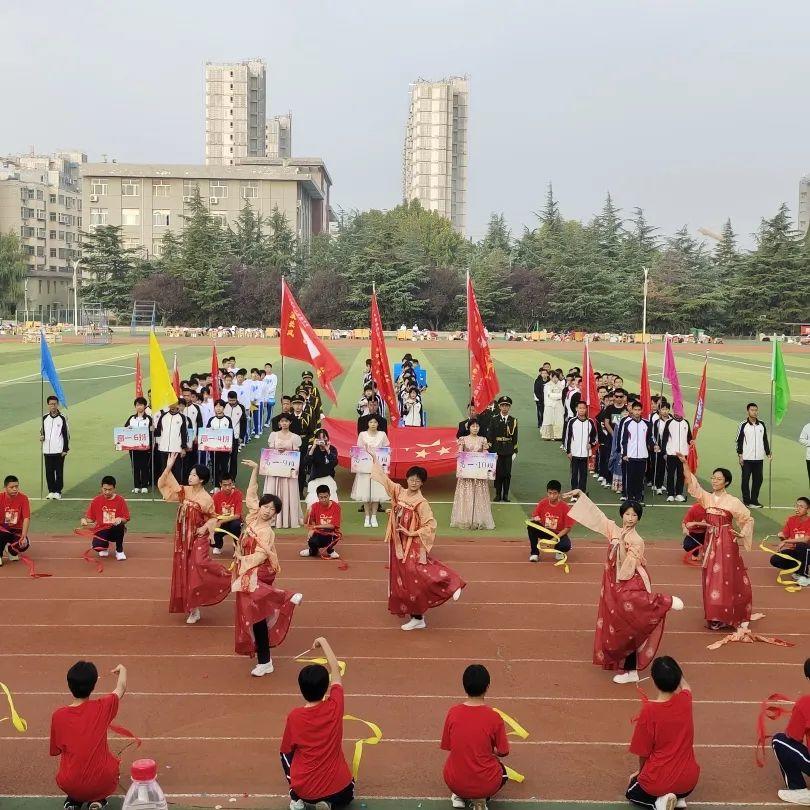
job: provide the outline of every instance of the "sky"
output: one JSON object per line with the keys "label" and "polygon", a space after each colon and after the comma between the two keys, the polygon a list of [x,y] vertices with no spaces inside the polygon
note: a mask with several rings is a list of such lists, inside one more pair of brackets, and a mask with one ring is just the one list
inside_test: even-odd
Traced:
{"label": "sky", "polygon": [[466,73],[470,78],[468,236],[481,237],[492,212],[503,213],[515,236],[534,225],[550,182],[565,217],[588,221],[602,206],[607,191],[628,217],[637,205],[664,236],[683,226],[719,230],[728,217],[745,245],[764,216],[772,216],[784,200],[796,215],[799,177],[810,171],[810,39],[810,3],[805,0],[669,0],[533,0],[410,0],[406,3],[383,0],[224,2],[174,0],[100,1],[4,0],[0,9],[0,154],[78,147],[96,161],[104,154],[121,162],[204,163],[204,62],[264,58],[268,68],[268,114],[293,112],[293,155],[323,157],[333,179],[333,204],[345,210],[392,207],[401,200],[402,147],[410,81]]}

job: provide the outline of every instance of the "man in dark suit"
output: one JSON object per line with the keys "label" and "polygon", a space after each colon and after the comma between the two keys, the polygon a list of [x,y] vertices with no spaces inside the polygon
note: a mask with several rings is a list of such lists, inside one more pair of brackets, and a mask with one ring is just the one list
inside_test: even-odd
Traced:
{"label": "man in dark suit", "polygon": [[509,502],[509,490],[511,479],[512,463],[518,451],[518,426],[516,418],[509,414],[512,404],[512,399],[507,396],[502,396],[497,400],[498,412],[491,417],[487,432],[487,437],[492,450],[497,454],[497,459],[495,475],[495,502]]}
{"label": "man in dark suit", "polygon": [[475,411],[474,403],[470,403],[468,407],[468,418],[458,423],[456,438],[461,438],[470,434],[469,427],[469,420],[473,418],[477,418],[477,415]]}
{"label": "man in dark suit", "polygon": [[358,434],[363,431],[367,430],[369,421],[373,418],[377,420],[378,424],[378,430],[387,433],[387,420],[379,414],[379,405],[377,399],[373,396],[367,398],[368,413],[357,418],[357,430]]}
{"label": "man in dark suit", "polygon": [[536,405],[537,419],[537,423],[538,429],[542,427],[544,411],[544,387],[549,379],[549,372],[544,366],[539,369],[539,373],[534,382],[533,393]]}

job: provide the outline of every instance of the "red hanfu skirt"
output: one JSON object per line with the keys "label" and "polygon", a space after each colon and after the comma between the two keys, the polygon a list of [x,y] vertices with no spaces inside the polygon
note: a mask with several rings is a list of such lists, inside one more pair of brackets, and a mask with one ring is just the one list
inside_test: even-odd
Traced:
{"label": "red hanfu skirt", "polygon": [[275,574],[269,566],[263,564],[258,571],[258,586],[252,593],[236,592],[235,623],[235,652],[240,655],[254,656],[256,651],[255,642],[251,626],[263,620],[268,624],[270,648],[277,647],[284,641],[290,626],[295,605],[290,601],[295,592],[282,590],[274,587]]}
{"label": "red hanfu skirt", "polygon": [[731,532],[731,515],[707,512],[706,520],[709,524],[704,547],[706,551],[702,572],[703,597],[705,618],[707,622],[718,621],[736,628],[743,622],[750,620],[752,607],[752,589],[746,566],[742,557],[737,543]]}
{"label": "red hanfu skirt", "polygon": [[404,560],[399,560],[394,552],[393,545],[389,545],[389,591],[388,608],[390,613],[400,616],[424,614],[428,609],[437,607],[449,600],[457,589],[466,587],[466,584],[455,571],[427,554],[425,563],[420,563],[419,559],[422,546],[415,537]]}

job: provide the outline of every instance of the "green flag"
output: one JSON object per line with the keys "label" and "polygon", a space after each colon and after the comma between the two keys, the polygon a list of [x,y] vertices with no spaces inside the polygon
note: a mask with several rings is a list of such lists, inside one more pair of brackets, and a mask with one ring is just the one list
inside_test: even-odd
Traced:
{"label": "green flag", "polygon": [[787,410],[790,399],[790,389],[780,344],[778,341],[774,340],[773,347],[772,373],[771,378],[773,386],[774,408],[774,415],[776,424],[779,425],[782,421]]}

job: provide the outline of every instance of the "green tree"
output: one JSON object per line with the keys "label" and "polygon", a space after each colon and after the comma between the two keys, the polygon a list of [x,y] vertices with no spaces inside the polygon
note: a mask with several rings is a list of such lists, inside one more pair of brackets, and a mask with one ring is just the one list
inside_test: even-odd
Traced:
{"label": "green tree", "polygon": [[504,215],[493,213],[490,218],[486,233],[480,244],[480,248],[484,253],[497,249],[506,255],[511,254],[511,233],[506,225]]}
{"label": "green tree", "polygon": [[131,312],[132,291],[136,281],[136,252],[123,246],[121,226],[100,226],[89,232],[82,234],[82,268],[89,273],[90,279],[82,288],[82,295],[85,300],[97,303],[121,317]]}
{"label": "green tree", "polygon": [[0,233],[0,317],[13,317],[18,304],[23,296],[24,280],[27,270],[27,266],[18,236],[12,230],[7,234]]}

